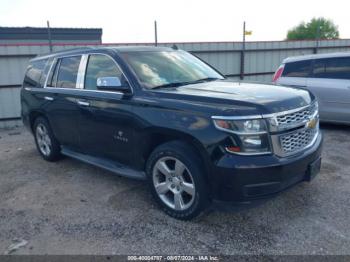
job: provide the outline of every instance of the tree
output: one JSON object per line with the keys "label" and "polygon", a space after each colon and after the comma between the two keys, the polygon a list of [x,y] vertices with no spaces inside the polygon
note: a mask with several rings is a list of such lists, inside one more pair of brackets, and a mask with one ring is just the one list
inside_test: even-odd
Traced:
{"label": "tree", "polygon": [[288,31],[287,36],[287,40],[297,40],[320,39],[338,39],[339,35],[338,26],[335,25],[332,20],[327,19],[322,17],[318,18],[314,18],[308,23],[303,22],[299,24],[299,25]]}

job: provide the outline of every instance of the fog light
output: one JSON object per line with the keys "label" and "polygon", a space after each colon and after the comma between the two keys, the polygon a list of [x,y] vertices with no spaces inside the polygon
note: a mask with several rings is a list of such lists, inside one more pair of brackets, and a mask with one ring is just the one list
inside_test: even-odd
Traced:
{"label": "fog light", "polygon": [[244,143],[247,144],[254,146],[258,146],[260,147],[262,143],[262,142],[259,136],[254,136],[256,137],[249,136],[251,137],[244,137],[243,140]]}

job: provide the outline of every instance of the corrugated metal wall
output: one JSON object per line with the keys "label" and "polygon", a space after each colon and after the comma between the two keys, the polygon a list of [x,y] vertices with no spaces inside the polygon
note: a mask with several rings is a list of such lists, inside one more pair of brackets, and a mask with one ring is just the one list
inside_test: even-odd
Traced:
{"label": "corrugated metal wall", "polygon": [[[30,45],[0,45],[0,127],[9,127],[21,122],[13,120],[20,116],[19,89],[23,79],[25,69],[30,58],[49,52],[49,47],[45,44],[34,44]],[[315,51],[315,41],[277,41],[275,42],[247,42],[246,45],[244,69],[244,81],[270,82],[272,78],[273,73],[284,58],[291,56],[311,54]],[[178,48],[191,52],[210,64],[226,75],[235,79],[239,79],[240,73],[240,62],[242,42],[212,42],[210,43],[167,43],[158,45],[171,47],[175,44]],[[320,41],[318,53],[324,53],[344,51],[350,51],[350,39],[336,40]],[[65,49],[69,49],[79,47],[75,45],[65,45],[61,44],[54,46],[54,51]],[[117,44],[104,44],[107,45],[119,45]]]}

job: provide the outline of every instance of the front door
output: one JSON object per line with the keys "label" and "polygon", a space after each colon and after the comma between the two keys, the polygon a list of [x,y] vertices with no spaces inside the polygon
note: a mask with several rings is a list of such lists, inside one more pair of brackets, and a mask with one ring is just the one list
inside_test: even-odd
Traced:
{"label": "front door", "polygon": [[96,156],[104,157],[112,159],[124,164],[129,165],[133,154],[133,141],[134,133],[132,111],[131,98],[119,92],[97,90],[97,78],[102,77],[115,77],[124,78],[121,71],[114,60],[109,56],[102,54],[91,54],[88,58],[85,74],[84,86],[84,90],[83,94],[80,98],[80,124],[79,129],[81,145],[84,149],[85,153]]}

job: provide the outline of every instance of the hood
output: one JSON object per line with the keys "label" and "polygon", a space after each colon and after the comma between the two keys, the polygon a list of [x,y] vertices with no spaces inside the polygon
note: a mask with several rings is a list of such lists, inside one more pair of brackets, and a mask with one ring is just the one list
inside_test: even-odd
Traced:
{"label": "hood", "polygon": [[260,84],[225,81],[215,81],[210,82],[188,85],[172,89],[166,89],[156,90],[165,93],[182,95],[182,99],[187,100],[194,100],[194,102],[203,102],[204,104],[213,103],[216,107],[220,107],[228,114],[233,114],[232,110],[240,108],[250,108],[249,114],[253,113],[266,114],[284,111],[308,105],[313,99],[307,90],[281,86]]}

